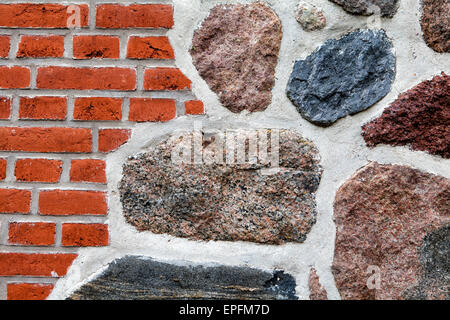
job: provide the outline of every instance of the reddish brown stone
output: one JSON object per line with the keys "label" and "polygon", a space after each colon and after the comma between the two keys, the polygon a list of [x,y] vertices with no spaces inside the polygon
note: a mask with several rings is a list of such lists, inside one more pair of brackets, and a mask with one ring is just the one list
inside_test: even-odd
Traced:
{"label": "reddish brown stone", "polygon": [[432,80],[423,82],[405,93],[401,94],[398,98],[389,108],[385,109],[382,115],[378,118],[368,123],[362,127],[363,132],[362,134],[368,146],[374,146],[381,143],[397,146],[402,145],[409,145],[414,150],[419,150],[426,151],[432,154],[439,155],[445,158],[450,158],[450,77],[443,72],[441,76],[435,76]]}
{"label": "reddish brown stone", "polygon": [[335,245],[334,259],[332,268],[337,287],[343,299],[425,299],[450,298],[448,290],[449,268],[448,263],[450,214],[449,210],[450,188],[450,181],[443,177],[430,174],[406,166],[371,163],[360,170],[339,189],[334,204],[334,215],[337,231]]}
{"label": "reddish brown stone", "polygon": [[240,4],[228,5],[219,5],[213,8],[209,16],[203,23],[200,29],[195,32],[191,52],[194,64],[211,89],[219,96],[221,103],[231,111],[237,113],[246,110],[251,112],[265,110],[271,102],[272,98],[271,92],[275,82],[274,76],[282,37],[282,28],[280,19],[270,8],[260,3],[244,5]]}
{"label": "reddish brown stone", "polygon": [[310,300],[328,300],[327,293],[326,289],[321,285],[319,278],[315,269],[311,268],[310,272],[308,286],[309,284],[310,294]]}
{"label": "reddish brown stone", "polygon": [[424,38],[428,46],[434,50],[441,53],[446,52],[450,52],[450,2],[447,0],[422,0],[422,8],[421,25]]}

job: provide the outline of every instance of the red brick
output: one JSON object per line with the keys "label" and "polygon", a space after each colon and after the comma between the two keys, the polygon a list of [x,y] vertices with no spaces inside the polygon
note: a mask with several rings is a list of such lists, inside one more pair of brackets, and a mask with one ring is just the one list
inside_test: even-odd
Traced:
{"label": "red brick", "polygon": [[0,97],[0,120],[3,119],[9,119],[11,110],[11,99],[6,97]]}
{"label": "red brick", "polygon": [[15,174],[17,181],[26,182],[40,182],[55,183],[59,181],[62,171],[62,161],[57,160],[41,159],[19,159],[16,163],[15,170]]}
{"label": "red brick", "polygon": [[10,46],[10,37],[8,36],[0,36],[0,58],[6,58],[9,56]]}
{"label": "red brick", "polygon": [[92,151],[92,135],[90,129],[80,128],[43,128],[35,127],[31,128],[13,127],[0,127],[0,151],[15,151],[38,152],[72,152],[87,153]]}
{"label": "red brick", "polygon": [[116,59],[120,58],[120,41],[119,37],[111,36],[75,36],[73,39],[73,52],[74,58],[79,59],[105,58],[109,58]]}
{"label": "red brick", "polygon": [[27,35],[21,37],[17,54],[17,58],[31,57],[35,58],[52,57],[63,57],[64,53],[64,36],[31,36]]}
{"label": "red brick", "polygon": [[33,276],[56,277],[61,277],[66,275],[69,267],[77,256],[76,254],[37,254],[15,253],[0,253],[0,276]]}
{"label": "red brick", "polygon": [[9,228],[9,240],[8,240],[10,244],[30,245],[39,246],[46,246],[53,245],[55,241],[56,224],[52,223],[10,223]]}
{"label": "red brick", "polygon": [[185,110],[186,114],[191,115],[195,115],[204,114],[204,105],[202,101],[198,100],[192,100],[190,101],[186,101],[185,104]]}
{"label": "red brick", "polygon": [[[67,28],[67,22],[73,13],[67,11],[69,5],[51,4],[16,3],[18,4],[0,4],[0,27],[21,28]],[[84,27],[88,26],[89,7],[87,4],[83,4],[78,6],[80,7],[80,18],[81,26]]]}
{"label": "red brick", "polygon": [[154,68],[145,70],[144,87],[145,90],[182,90],[191,88],[191,82],[179,69],[175,68]]}
{"label": "red brick", "polygon": [[168,37],[163,36],[159,37],[143,37],[133,36],[129,38],[127,53],[127,58],[134,59],[175,59],[174,51],[169,41]]}
{"label": "red brick", "polygon": [[105,161],[101,160],[89,159],[85,159],[81,160],[71,160],[70,179],[73,182],[85,182],[102,183],[106,183],[106,172],[105,174],[106,165]]}
{"label": "red brick", "polygon": [[139,98],[131,98],[130,103],[129,120],[132,121],[143,122],[150,121],[154,122],[161,121],[167,121],[172,119],[176,117],[176,104],[174,100],[168,99],[161,99]]}
{"label": "red brick", "polygon": [[96,24],[97,28],[114,28],[118,29],[129,28],[172,28],[174,23],[173,20],[173,9],[171,5],[157,4],[134,4],[130,5],[114,4],[103,4],[97,6],[96,19]]}
{"label": "red brick", "polygon": [[47,284],[25,283],[11,283],[7,285],[7,300],[45,300],[49,295],[54,288],[54,284]]}
{"label": "red brick", "polygon": [[103,129],[99,131],[99,137],[98,148],[100,152],[109,152],[117,149],[128,141],[131,136],[131,130],[125,129]]}
{"label": "red brick", "polygon": [[66,118],[67,110],[67,98],[63,97],[40,96],[40,97],[20,97],[19,118],[22,119],[45,120],[63,120]]}
{"label": "red brick", "polygon": [[115,90],[128,91],[136,89],[136,70],[127,68],[116,68],[112,67],[96,68],[53,67],[43,67],[38,68],[37,83],[37,87],[40,89],[66,89],[89,90]]}
{"label": "red brick", "polygon": [[27,214],[30,212],[31,198],[31,192],[27,190],[13,189],[0,189],[0,213],[20,213]]}
{"label": "red brick", "polygon": [[93,97],[91,98],[79,98],[75,99],[74,114],[74,120],[100,121],[110,121],[121,120],[122,116],[122,98],[113,98]]}
{"label": "red brick", "polygon": [[66,190],[52,190],[48,191],[41,191],[39,195],[39,213],[43,215],[107,215],[107,204],[106,195],[104,192],[90,191]]}
{"label": "red brick", "polygon": [[6,177],[7,160],[5,159],[0,159],[0,181],[5,179]]}
{"label": "red brick", "polygon": [[78,246],[82,247],[95,246],[107,246],[109,243],[108,226],[104,224],[86,224],[66,223],[62,225],[62,246]]}
{"label": "red brick", "polygon": [[30,84],[31,73],[29,68],[16,66],[11,67],[5,66],[0,66],[0,88],[7,89],[12,89],[29,88]]}

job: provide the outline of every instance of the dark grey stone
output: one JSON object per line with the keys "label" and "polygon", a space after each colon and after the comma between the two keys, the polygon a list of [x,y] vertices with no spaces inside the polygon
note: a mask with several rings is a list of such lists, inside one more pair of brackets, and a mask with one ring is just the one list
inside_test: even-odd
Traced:
{"label": "dark grey stone", "polygon": [[72,300],[140,300],[163,299],[244,299],[256,300],[261,299],[273,299],[294,300],[298,299],[295,295],[296,282],[292,276],[281,271],[276,271],[272,273],[250,268],[221,266],[182,266],[154,261],[150,257],[128,256],[114,261],[108,266],[106,271],[94,280],[84,285],[67,299]]}
{"label": "dark grey stone", "polygon": [[355,14],[364,15],[368,16],[374,14],[378,14],[383,17],[387,17],[392,18],[398,10],[399,4],[399,0],[330,0],[333,2],[341,6],[345,10],[350,13]]}
{"label": "dark grey stone", "polygon": [[393,81],[395,77],[395,58],[392,52],[392,46],[383,30],[360,30],[349,34],[338,40],[334,39],[329,40],[304,60],[296,61],[287,88],[287,95],[304,118],[313,123],[322,126],[329,126],[340,118],[365,110],[380,100],[389,93]]}

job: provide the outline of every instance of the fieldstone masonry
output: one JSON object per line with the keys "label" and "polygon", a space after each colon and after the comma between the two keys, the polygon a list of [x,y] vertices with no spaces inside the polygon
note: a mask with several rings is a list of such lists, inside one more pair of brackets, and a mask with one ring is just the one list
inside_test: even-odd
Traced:
{"label": "fieldstone masonry", "polygon": [[73,300],[106,299],[449,299],[450,153],[449,2],[445,0],[348,0],[219,1],[214,0],[113,2],[80,0],[75,3],[1,2],[0,7],[0,300],[69,299]]}

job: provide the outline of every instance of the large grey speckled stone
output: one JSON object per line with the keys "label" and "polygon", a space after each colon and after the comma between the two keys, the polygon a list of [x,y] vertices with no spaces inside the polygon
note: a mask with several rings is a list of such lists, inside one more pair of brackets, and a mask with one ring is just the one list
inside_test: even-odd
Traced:
{"label": "large grey speckled stone", "polygon": [[369,16],[367,15],[377,14],[383,17],[387,17],[392,18],[398,10],[399,4],[399,0],[330,0],[333,2],[343,7],[343,9],[350,13],[355,14],[364,15]]}
{"label": "large grey speckled stone", "polygon": [[162,299],[166,300],[179,299],[197,300],[202,299],[234,299],[257,300],[261,299],[268,300],[280,299],[285,300],[296,300],[295,291],[296,283],[292,276],[281,271],[270,272],[242,267],[216,266],[183,266],[155,261],[148,257],[134,256],[128,256],[113,261],[103,273],[95,279],[85,284],[70,296],[68,300],[143,300]]}
{"label": "large grey speckled stone", "polygon": [[193,141],[198,138],[198,146],[205,159],[217,159],[218,150],[223,151],[230,141],[236,141],[236,145],[242,145],[239,141],[253,132],[245,130],[218,132],[212,135],[185,131],[180,137],[172,136],[147,152],[128,159],[123,169],[123,178],[119,186],[124,215],[128,223],[133,225],[140,231],[150,231],[157,234],[169,234],[174,236],[199,240],[246,241],[273,244],[281,244],[287,242],[303,242],[315,221],[316,213],[315,194],[320,182],[322,170],[319,164],[319,153],[312,143],[304,139],[294,131],[284,130],[262,130],[258,131],[258,144],[265,138],[268,142],[279,139],[279,170],[271,174],[265,174],[273,164],[259,160],[252,163],[231,163],[225,160],[224,152],[220,152],[221,163],[206,161],[200,164],[190,163],[173,163],[172,150],[191,150]]}
{"label": "large grey speckled stone", "polygon": [[296,62],[287,87],[287,95],[304,118],[313,123],[322,126],[329,126],[340,118],[360,112],[370,107],[388,94],[395,76],[395,58],[392,52],[392,46],[383,30],[361,30],[349,34],[338,40],[333,39],[329,40],[304,60]]}

